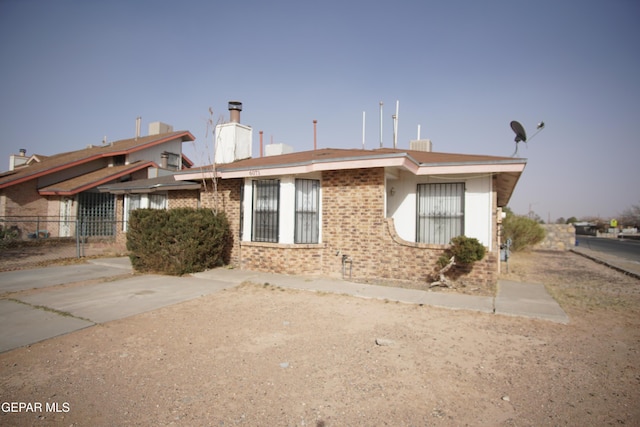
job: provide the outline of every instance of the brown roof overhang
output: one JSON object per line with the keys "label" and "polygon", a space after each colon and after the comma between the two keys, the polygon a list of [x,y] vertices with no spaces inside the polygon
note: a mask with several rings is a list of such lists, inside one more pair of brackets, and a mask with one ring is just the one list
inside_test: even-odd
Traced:
{"label": "brown roof overhang", "polygon": [[106,145],[93,147],[61,154],[49,156],[44,159],[39,163],[12,171],[14,173],[0,176],[0,189],[8,187],[57,172],[98,159],[127,154],[167,142],[176,139],[182,139],[183,141],[192,141],[196,138],[188,131],[178,131],[172,133],[142,137],[117,141]]}
{"label": "brown roof overhang", "polygon": [[193,190],[200,190],[202,183],[191,181],[176,181],[173,175],[168,175],[155,178],[145,179],[123,182],[107,184],[98,187],[99,192],[107,192],[113,194],[127,194],[150,193],[158,191]]}
{"label": "brown roof overhang", "polygon": [[55,195],[70,196],[88,190],[143,169],[151,167],[157,167],[157,163],[149,161],[150,162],[138,162],[128,165],[109,167],[97,170],[74,178],[41,188],[38,191],[40,195]]}

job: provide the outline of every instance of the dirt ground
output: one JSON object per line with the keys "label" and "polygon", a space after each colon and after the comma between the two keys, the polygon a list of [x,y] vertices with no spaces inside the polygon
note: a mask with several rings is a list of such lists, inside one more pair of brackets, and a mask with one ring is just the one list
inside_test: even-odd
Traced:
{"label": "dirt ground", "polygon": [[[90,328],[0,355],[1,425],[120,426],[126,425],[253,426],[440,426],[640,425],[640,282],[572,253],[533,252],[512,257],[509,278],[544,283],[571,318],[571,324],[362,299],[354,297],[280,289],[276,284],[249,284],[185,303]],[[32,411],[12,414],[9,402],[30,403]]]}

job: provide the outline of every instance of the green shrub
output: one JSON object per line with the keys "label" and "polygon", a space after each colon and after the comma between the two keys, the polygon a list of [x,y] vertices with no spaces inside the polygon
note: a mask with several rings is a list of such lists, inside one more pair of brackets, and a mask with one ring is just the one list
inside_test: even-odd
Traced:
{"label": "green shrub", "polygon": [[439,259],[437,264],[441,267],[447,265],[451,257],[454,256],[456,264],[463,265],[470,265],[484,258],[486,249],[476,238],[469,238],[463,235],[451,238],[451,245]]}
{"label": "green shrub", "polygon": [[0,248],[4,248],[13,247],[19,240],[19,230],[15,227],[7,227],[3,225],[0,228]]}
{"label": "green shrub", "polygon": [[507,215],[503,221],[503,241],[511,239],[510,251],[518,251],[535,245],[543,240],[546,234],[545,229],[536,221],[525,216],[521,216],[515,215],[508,210],[505,211]]}
{"label": "green shrub", "polygon": [[180,208],[168,210],[139,209],[131,212],[128,223],[127,244],[133,268],[139,272],[153,272],[174,275],[181,275],[201,271],[228,263],[231,249],[231,233],[225,213],[214,214],[210,209],[200,209]]}

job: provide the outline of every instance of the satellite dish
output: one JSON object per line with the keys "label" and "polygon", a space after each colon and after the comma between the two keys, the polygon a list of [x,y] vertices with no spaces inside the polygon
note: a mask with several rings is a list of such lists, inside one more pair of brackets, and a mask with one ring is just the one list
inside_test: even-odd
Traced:
{"label": "satellite dish", "polygon": [[[527,138],[525,130],[523,126],[517,121],[511,121],[510,125],[512,129],[516,135],[514,140],[516,143],[516,147],[515,152],[511,155],[513,156],[517,155],[518,151],[518,143],[523,142],[527,143]],[[544,129],[545,123],[542,121],[537,124],[536,131],[529,139],[529,141],[533,139],[538,133]]]}
{"label": "satellite dish", "polygon": [[521,142],[519,141],[526,142],[527,140],[526,133],[523,126],[517,121],[511,121],[510,125],[512,129],[516,135],[515,140],[516,143]]}

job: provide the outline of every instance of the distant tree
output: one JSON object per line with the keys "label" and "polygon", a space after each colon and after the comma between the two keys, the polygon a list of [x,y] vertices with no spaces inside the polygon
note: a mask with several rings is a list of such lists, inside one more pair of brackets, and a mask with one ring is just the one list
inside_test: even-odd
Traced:
{"label": "distant tree", "polygon": [[579,221],[578,220],[575,216],[573,216],[571,217],[566,220],[566,224],[573,224]]}
{"label": "distant tree", "polygon": [[503,242],[511,238],[511,251],[518,251],[535,245],[543,240],[546,234],[545,229],[541,226],[539,221],[529,216],[522,216],[514,215],[510,209],[505,208],[506,217],[503,221]]}
{"label": "distant tree", "polygon": [[634,227],[638,227],[640,224],[640,204],[634,205],[626,209],[621,213],[617,219],[620,225]]}
{"label": "distant tree", "polygon": [[565,224],[567,223],[564,217],[559,217],[555,222],[555,224]]}
{"label": "distant tree", "polygon": [[539,224],[544,224],[545,222],[538,214],[532,211],[530,211],[528,215],[529,218]]}

